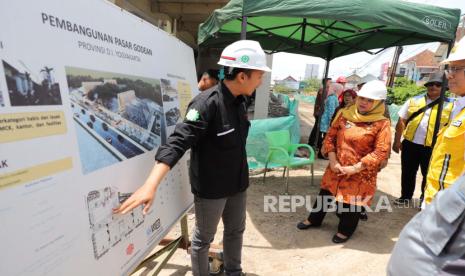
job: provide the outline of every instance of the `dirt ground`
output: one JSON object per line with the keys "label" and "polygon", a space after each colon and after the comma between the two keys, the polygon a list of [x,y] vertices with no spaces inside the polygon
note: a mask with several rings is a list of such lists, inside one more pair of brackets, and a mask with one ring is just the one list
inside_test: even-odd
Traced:
{"label": "dirt ground", "polygon": [[[392,212],[386,211],[368,214],[368,222],[360,221],[358,228],[350,240],[342,245],[336,245],[331,242],[331,238],[336,233],[338,220],[334,214],[328,214],[321,228],[302,231],[296,229],[296,224],[307,216],[307,211],[305,207],[298,208],[295,212],[277,213],[264,212],[264,195],[282,195],[284,190],[284,181],[281,170],[267,173],[266,185],[262,183],[262,173],[251,177],[248,192],[247,215],[247,223],[243,245],[243,268],[247,275],[384,275],[391,251],[403,226],[417,213],[419,209],[409,208],[397,208],[393,207]],[[289,194],[314,196],[318,193],[321,177],[327,165],[327,161],[318,159],[315,165],[315,184],[311,186],[309,169],[298,169],[290,171]],[[400,155],[393,153],[388,165],[378,176],[378,190],[374,204],[380,196],[386,196],[391,200],[400,195]],[[180,249],[172,257],[160,275],[192,275],[190,268],[190,257],[185,251]],[[310,104],[301,103],[299,109],[302,128],[301,127],[302,140],[307,139],[313,122],[312,112],[313,108]],[[220,223],[214,244],[222,240],[222,223]],[[188,216],[189,229],[190,233],[194,226],[194,217],[191,212]],[[177,225],[168,236],[175,237],[179,235],[181,229]],[[420,178],[418,178],[415,196],[419,198],[419,190]],[[138,275],[147,275],[143,271]]]}

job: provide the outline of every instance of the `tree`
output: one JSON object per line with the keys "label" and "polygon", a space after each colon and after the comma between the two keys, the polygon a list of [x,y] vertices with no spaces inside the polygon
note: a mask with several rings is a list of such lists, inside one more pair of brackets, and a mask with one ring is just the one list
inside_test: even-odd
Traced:
{"label": "tree", "polygon": [[418,94],[425,93],[426,89],[425,87],[416,85],[416,83],[410,80],[405,77],[396,77],[394,81],[394,87],[388,89],[388,98],[390,102],[399,105],[403,104],[406,100]]}
{"label": "tree", "polygon": [[296,90],[288,87],[284,85],[280,84],[278,84],[274,86],[273,91],[276,93],[288,94],[292,94],[292,93],[296,92]]}
{"label": "tree", "polygon": [[307,93],[313,92],[317,92],[321,86],[321,80],[317,78],[312,78],[304,80],[305,84],[304,92]]}
{"label": "tree", "polygon": [[41,70],[40,71],[40,72],[44,72],[46,77],[47,82],[48,80],[48,85],[51,86],[52,82],[51,71],[55,70],[52,68],[50,68],[46,66]]}
{"label": "tree", "polygon": [[67,79],[68,85],[70,88],[77,88],[81,87],[82,83],[82,82],[95,81],[103,81],[103,79],[94,78],[88,75],[89,76],[75,75],[67,75]]}
{"label": "tree", "polygon": [[143,81],[139,79],[135,80],[124,78],[117,78],[117,83],[126,85],[126,90],[134,90],[137,97],[144,99],[149,99],[160,105],[162,105],[161,87],[160,84],[155,84],[153,85],[147,82]]}

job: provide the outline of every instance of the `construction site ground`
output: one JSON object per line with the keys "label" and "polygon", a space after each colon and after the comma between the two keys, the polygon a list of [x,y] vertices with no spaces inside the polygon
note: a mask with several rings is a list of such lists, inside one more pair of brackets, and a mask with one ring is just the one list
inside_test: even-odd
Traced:
{"label": "construction site ground", "polygon": [[[242,263],[244,271],[250,276],[259,275],[384,275],[391,252],[402,228],[419,210],[411,207],[395,208],[394,204],[391,212],[386,210],[368,214],[368,221],[360,221],[357,230],[347,243],[339,245],[332,243],[331,239],[337,230],[338,218],[333,214],[328,214],[321,228],[302,231],[296,228],[296,224],[307,217],[308,212],[305,206],[298,208],[293,212],[284,212],[280,213],[264,212],[264,196],[270,195],[275,196],[283,195],[284,183],[281,169],[267,173],[266,185],[262,183],[263,173],[258,173],[250,176],[250,185],[248,192],[246,229],[244,234]],[[317,158],[315,165],[315,184],[311,185],[309,168],[290,170],[289,195],[315,196],[319,191],[319,184],[328,161]],[[393,153],[387,167],[378,174],[378,190],[373,202],[377,203],[379,196],[385,196],[391,200],[400,196],[400,181],[401,171],[399,154]],[[192,275],[190,268],[190,256],[185,250],[179,249],[174,254],[163,270],[159,275]],[[301,127],[301,141],[306,142],[314,122],[312,104],[300,103],[299,108]],[[191,234],[196,222],[192,210],[188,214],[189,233]],[[222,241],[223,226],[220,221],[214,243]],[[135,275],[148,275],[149,268],[157,265],[155,261],[148,264],[146,269],[141,270]],[[177,224],[167,237],[176,237],[180,235],[180,228]],[[415,197],[419,198],[420,173],[418,173]]]}

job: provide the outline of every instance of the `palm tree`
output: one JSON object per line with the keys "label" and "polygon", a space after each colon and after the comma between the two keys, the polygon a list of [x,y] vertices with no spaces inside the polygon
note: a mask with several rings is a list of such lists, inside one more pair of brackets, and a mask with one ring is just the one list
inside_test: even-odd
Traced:
{"label": "palm tree", "polygon": [[48,83],[49,89],[51,86],[52,82],[51,71],[55,69],[51,68],[50,68],[46,66],[44,68],[40,70],[40,72],[44,72],[46,77],[45,77]]}

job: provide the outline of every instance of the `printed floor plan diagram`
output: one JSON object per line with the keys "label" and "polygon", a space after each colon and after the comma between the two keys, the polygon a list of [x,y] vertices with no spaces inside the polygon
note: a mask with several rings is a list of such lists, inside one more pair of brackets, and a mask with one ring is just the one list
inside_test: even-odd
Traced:
{"label": "printed floor plan diagram", "polygon": [[111,248],[130,235],[133,230],[143,224],[144,220],[144,217],[142,213],[142,206],[140,206],[129,213],[124,215],[117,215],[113,214],[113,208],[115,208],[128,198],[130,194],[125,194],[118,192],[113,188],[107,187],[101,190],[95,190],[88,193],[87,198],[87,203],[91,233],[95,259],[98,259],[108,252]]}

